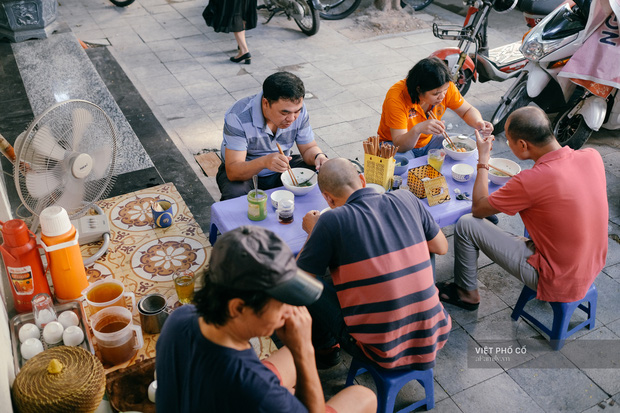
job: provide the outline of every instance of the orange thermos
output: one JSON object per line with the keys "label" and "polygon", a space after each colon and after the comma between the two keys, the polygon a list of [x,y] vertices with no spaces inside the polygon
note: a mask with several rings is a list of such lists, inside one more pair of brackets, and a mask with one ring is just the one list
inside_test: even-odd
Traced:
{"label": "orange thermos", "polygon": [[71,222],[65,209],[59,206],[52,206],[43,210],[40,215],[41,229],[41,245],[46,252],[47,259],[55,294],[57,300],[62,301],[76,300],[81,298],[81,293],[89,284],[87,279],[83,260],[78,242],[78,232]]}
{"label": "orange thermos", "polygon": [[24,221],[16,219],[2,223],[3,244],[0,248],[11,287],[15,309],[20,313],[33,311],[31,301],[34,296],[40,293],[46,293],[51,295],[45,272],[34,234],[29,231]]}

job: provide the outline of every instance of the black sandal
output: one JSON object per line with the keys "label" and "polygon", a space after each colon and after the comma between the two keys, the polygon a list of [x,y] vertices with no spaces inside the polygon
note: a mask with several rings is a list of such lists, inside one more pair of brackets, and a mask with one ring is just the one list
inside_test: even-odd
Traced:
{"label": "black sandal", "polygon": [[[479,303],[470,303],[462,301],[458,295],[457,285],[454,283],[441,282],[436,284],[437,289],[438,287],[439,293],[439,297],[440,301],[448,303],[461,308],[468,311],[476,311],[479,307]],[[444,294],[446,298],[442,297]]]}

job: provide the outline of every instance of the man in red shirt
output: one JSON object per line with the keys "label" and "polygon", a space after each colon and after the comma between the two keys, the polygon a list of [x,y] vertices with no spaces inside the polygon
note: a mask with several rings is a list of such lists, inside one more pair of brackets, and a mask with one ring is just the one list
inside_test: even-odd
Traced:
{"label": "man in red shirt", "polygon": [[[543,111],[535,107],[517,109],[508,119],[506,125],[507,142],[514,155],[521,160],[532,159],[535,163],[532,168],[521,172],[509,180],[507,184],[492,194],[488,194],[488,164],[494,138],[477,136],[479,157],[472,199],[472,214],[461,217],[455,228],[455,248],[454,283],[437,283],[441,300],[468,310],[477,310],[480,300],[477,284],[477,260],[480,250],[512,275],[537,292],[537,298],[546,301],[571,302],[583,298],[596,277],[604,266],[608,247],[607,236],[608,206],[604,165],[600,154],[594,149],[575,150],[560,145],[554,137],[549,119]],[[530,235],[529,239],[506,232],[482,218],[500,212],[512,215],[519,213]]]}

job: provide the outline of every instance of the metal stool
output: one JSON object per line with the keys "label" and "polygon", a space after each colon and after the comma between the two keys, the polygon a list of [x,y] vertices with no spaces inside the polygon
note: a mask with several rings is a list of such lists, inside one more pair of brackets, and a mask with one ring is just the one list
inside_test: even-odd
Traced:
{"label": "metal stool", "polygon": [[[530,314],[524,310],[526,303],[536,297],[536,292],[525,285],[512,313],[512,319],[517,320],[521,317],[531,322],[549,336],[551,346],[554,350],[558,350],[562,348],[566,339],[579,330],[586,326],[591,330],[595,325],[595,320],[598,292],[596,287],[593,283],[583,299],[573,302],[566,303],[558,302],[549,302],[553,310],[554,315],[551,329],[548,328]],[[589,318],[570,330],[568,328],[570,320],[574,312],[578,308],[583,310]],[[581,303],[586,301],[589,302],[587,306]]]}
{"label": "metal stool", "polygon": [[401,388],[411,381],[416,380],[423,386],[425,393],[425,398],[412,404],[396,413],[401,413],[410,412],[426,404],[427,411],[433,409],[435,405],[434,398],[434,388],[433,369],[423,370],[388,370],[380,368],[364,361],[353,359],[351,364],[346,382],[346,386],[352,385],[355,377],[367,371],[372,375],[377,388],[378,407],[377,413],[393,413],[396,397]]}

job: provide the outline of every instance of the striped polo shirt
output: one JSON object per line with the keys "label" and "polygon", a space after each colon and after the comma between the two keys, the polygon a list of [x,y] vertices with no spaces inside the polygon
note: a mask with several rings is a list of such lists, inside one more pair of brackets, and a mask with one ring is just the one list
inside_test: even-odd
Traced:
{"label": "striped polo shirt", "polygon": [[[263,93],[261,92],[255,95],[244,98],[236,102],[225,114],[221,150],[222,157],[225,162],[225,149],[240,151],[246,151],[246,162],[279,151],[275,142],[279,143],[285,154],[289,157],[293,144],[307,144],[314,141],[314,134],[310,125],[308,113],[304,103],[299,117],[287,129],[277,129],[275,136],[267,125],[263,114],[261,105]],[[268,169],[264,169],[257,175],[265,176],[275,173]]]}
{"label": "striped polo shirt", "polygon": [[357,340],[357,344],[365,354],[383,368],[409,367],[422,370],[433,367],[437,351],[444,346],[451,328],[451,319],[440,302],[434,281],[427,242],[435,237],[440,229],[430,214],[412,193],[400,190],[381,195],[368,188],[363,188],[351,195],[346,204],[321,215],[298,260],[298,267],[313,274],[323,274],[329,268],[349,334]]}

